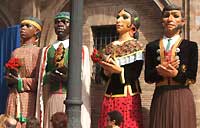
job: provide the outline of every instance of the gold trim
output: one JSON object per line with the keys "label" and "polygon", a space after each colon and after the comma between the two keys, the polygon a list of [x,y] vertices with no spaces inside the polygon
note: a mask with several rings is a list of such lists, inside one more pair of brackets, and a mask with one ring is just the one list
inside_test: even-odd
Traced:
{"label": "gold trim", "polygon": [[122,70],[120,75],[120,79],[123,85],[125,83],[124,72],[124,68],[122,66]]}
{"label": "gold trim", "polygon": [[105,93],[105,96],[108,97],[124,97],[128,96],[128,92],[129,92],[129,95],[132,96],[139,94],[141,93],[139,92],[134,92],[133,94],[132,90],[131,85],[125,85],[124,88],[124,94],[119,94],[111,95],[113,94],[110,95]]}
{"label": "gold trim", "polygon": [[180,67],[181,70],[184,74],[187,70],[187,66],[184,64],[183,63]]}
{"label": "gold trim", "polygon": [[187,79],[185,85],[189,85],[197,83],[196,82],[196,80],[191,79]]}
{"label": "gold trim", "polygon": [[21,21],[21,24],[25,24],[25,23],[34,25],[35,27],[41,31],[42,29],[40,25],[36,22],[31,20],[25,20]]}
{"label": "gold trim", "polygon": [[163,42],[163,38],[161,38],[159,43],[160,51],[160,59],[161,65],[163,62],[165,57],[164,56],[164,49]]}
{"label": "gold trim", "polygon": [[[176,48],[179,47],[179,46],[181,43],[183,39],[180,37],[173,46],[172,48],[172,52],[171,50],[172,54],[171,59],[175,57],[176,55]],[[165,49],[164,51],[163,40],[163,38],[161,38],[159,43],[160,51],[161,64],[162,64],[165,58],[164,53]]]}

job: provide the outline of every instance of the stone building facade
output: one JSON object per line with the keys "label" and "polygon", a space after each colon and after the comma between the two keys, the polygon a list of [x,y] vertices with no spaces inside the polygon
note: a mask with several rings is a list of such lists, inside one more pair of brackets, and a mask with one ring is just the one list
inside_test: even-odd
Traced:
{"label": "stone building facade", "polygon": [[[149,42],[158,38],[159,38],[162,33],[162,28],[160,20],[160,16],[163,6],[169,3],[169,0],[100,0],[84,0],[83,35],[83,44],[87,45],[91,52],[94,46],[94,43],[92,27],[95,26],[115,25],[115,18],[117,13],[120,9],[129,7],[135,9],[139,13],[141,21],[140,34],[140,41],[145,45]],[[26,16],[34,16],[38,17],[43,20],[44,24],[41,39],[39,46],[42,47],[53,42],[56,37],[54,32],[53,19],[54,15],[58,12],[64,10],[70,10],[69,0],[8,0],[0,0],[0,28],[8,27],[13,25],[19,23],[20,19]],[[185,11],[185,17],[187,18],[185,27],[184,28],[183,36],[188,39],[198,42],[200,46],[200,5],[199,0],[172,0],[170,1],[182,6]],[[106,87],[100,84],[96,84],[93,79],[91,87],[92,115],[92,128],[97,128],[97,122],[100,111],[100,106],[105,88]],[[143,71],[140,77],[142,90],[142,96],[143,116],[145,128],[149,127],[148,126],[149,116],[148,117],[152,94],[154,89],[154,85],[149,85],[144,82],[144,76]],[[200,128],[200,91],[200,87],[198,86],[200,82],[198,73],[197,81],[196,84],[191,86],[195,99],[196,106],[197,110],[197,118],[198,128]],[[94,69],[91,73],[91,78],[94,79]],[[91,67],[93,65],[91,61]],[[197,71],[200,72],[200,69]]]}

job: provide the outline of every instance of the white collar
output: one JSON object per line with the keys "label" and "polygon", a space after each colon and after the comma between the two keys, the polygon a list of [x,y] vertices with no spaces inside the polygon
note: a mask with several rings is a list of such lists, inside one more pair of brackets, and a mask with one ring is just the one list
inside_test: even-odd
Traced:
{"label": "white collar", "polygon": [[176,35],[170,38],[169,38],[164,35],[163,38],[163,40],[166,40],[171,39],[174,44],[180,37],[180,35]]}
{"label": "white collar", "polygon": [[52,44],[55,49],[57,49],[60,43],[63,43],[64,47],[64,48],[68,48],[69,46],[69,39],[65,39],[67,40],[60,41],[56,40],[55,43]]}
{"label": "white collar", "polygon": [[163,45],[165,49],[166,49],[168,42],[169,39],[171,39],[171,41],[169,42],[171,42],[170,46],[170,50],[171,48],[176,42],[180,37],[180,35],[176,35],[170,38],[166,37],[167,36],[163,36]]}

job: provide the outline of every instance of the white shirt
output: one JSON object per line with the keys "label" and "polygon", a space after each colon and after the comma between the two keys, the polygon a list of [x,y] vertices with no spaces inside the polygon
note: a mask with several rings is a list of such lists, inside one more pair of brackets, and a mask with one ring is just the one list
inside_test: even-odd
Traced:
{"label": "white shirt", "polygon": [[53,42],[53,46],[56,50],[61,42],[62,44],[63,42],[64,48],[68,48],[69,46],[69,39],[65,39],[67,40],[59,41],[57,39],[57,42],[56,40],[54,44]]}
{"label": "white shirt", "polygon": [[165,36],[163,36],[163,45],[166,51],[167,43],[168,45],[168,40],[171,39],[171,43],[169,49],[171,49],[171,48],[176,42],[180,37],[180,35],[176,35],[174,36],[170,38],[169,38]]}

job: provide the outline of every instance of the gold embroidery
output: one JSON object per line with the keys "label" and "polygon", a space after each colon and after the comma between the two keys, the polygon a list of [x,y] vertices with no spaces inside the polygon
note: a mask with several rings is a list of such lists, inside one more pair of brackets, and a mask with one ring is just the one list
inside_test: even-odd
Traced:
{"label": "gold embroidery", "polygon": [[181,65],[181,70],[184,74],[185,73],[187,69],[186,65],[182,64],[184,65]]}
{"label": "gold embroidery", "polygon": [[187,79],[185,85],[190,85],[195,83],[196,81],[192,79]]}

